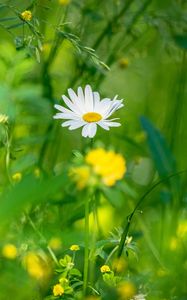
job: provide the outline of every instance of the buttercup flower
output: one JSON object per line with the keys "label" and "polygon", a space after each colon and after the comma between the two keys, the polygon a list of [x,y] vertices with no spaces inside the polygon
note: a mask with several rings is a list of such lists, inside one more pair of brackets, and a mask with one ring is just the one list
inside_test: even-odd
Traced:
{"label": "buttercup flower", "polygon": [[50,272],[50,266],[46,258],[44,260],[44,256],[43,259],[38,253],[34,252],[28,252],[24,258],[23,261],[23,263],[26,269],[30,276],[38,280],[46,279],[49,276]]}
{"label": "buttercup flower", "polygon": [[64,101],[68,108],[66,108],[60,105],[56,104],[55,108],[60,111],[54,117],[54,119],[64,119],[68,120],[62,123],[62,127],[69,127],[69,130],[73,130],[78,128],[83,127],[82,132],[82,136],[92,138],[95,136],[97,129],[97,125],[108,131],[112,127],[117,127],[121,125],[119,122],[113,122],[117,119],[108,119],[114,112],[124,106],[122,103],[122,100],[118,100],[116,95],[113,100],[108,98],[100,99],[100,96],[98,92],[93,92],[91,86],[86,84],[85,90],[79,87],[76,94],[72,89],[68,89],[69,98],[64,95],[62,97]]}
{"label": "buttercup flower", "polygon": [[75,181],[77,185],[77,189],[81,190],[86,187],[87,184],[90,178],[91,173],[89,167],[87,166],[81,166],[79,167],[71,168],[69,174],[74,180]]}
{"label": "buttercup flower", "polygon": [[113,186],[116,182],[118,180],[122,179],[126,171],[126,164],[125,160],[121,154],[118,154],[113,151],[106,151],[102,148],[98,148],[92,150],[88,152],[85,159],[87,164],[91,165],[92,166],[95,173],[101,176],[103,183],[108,186]]}
{"label": "buttercup flower", "polygon": [[15,182],[20,182],[22,178],[22,174],[19,172],[15,173],[12,175],[12,180]]}
{"label": "buttercup flower", "polygon": [[54,250],[59,250],[61,247],[62,246],[62,242],[61,242],[60,238],[56,237],[54,237],[50,239],[49,242],[48,246]]}
{"label": "buttercup flower", "polygon": [[103,265],[100,269],[101,273],[111,272],[109,271],[111,271],[109,266],[107,265]]}
{"label": "buttercup flower", "polygon": [[70,248],[71,251],[76,251],[80,250],[80,247],[77,245],[72,245]]}
{"label": "buttercup flower", "polygon": [[69,4],[70,2],[70,0],[59,0],[59,4],[65,6]]}
{"label": "buttercup flower", "polygon": [[53,288],[53,294],[55,297],[58,296],[62,296],[64,293],[64,288],[60,285],[62,284],[56,284]]}
{"label": "buttercup flower", "polygon": [[129,63],[129,62],[128,58],[123,57],[123,59],[122,57],[119,61],[119,64],[120,68],[124,69],[128,67]]}
{"label": "buttercup flower", "polygon": [[21,15],[22,20],[27,21],[31,21],[32,17],[32,12],[30,10],[26,10],[22,12]]}
{"label": "buttercup flower", "polygon": [[2,249],[2,255],[7,258],[10,259],[14,259],[16,258],[18,253],[17,250],[16,246],[12,244],[6,244]]}
{"label": "buttercup flower", "polygon": [[118,288],[118,292],[120,297],[120,300],[128,300],[133,298],[133,300],[136,293],[136,288],[132,282],[127,281],[122,283],[121,283]]}

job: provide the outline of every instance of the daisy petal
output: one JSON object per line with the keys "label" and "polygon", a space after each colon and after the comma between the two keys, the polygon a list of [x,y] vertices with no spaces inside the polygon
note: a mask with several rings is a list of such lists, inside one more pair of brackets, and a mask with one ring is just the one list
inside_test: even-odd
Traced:
{"label": "daisy petal", "polygon": [[121,126],[121,124],[117,122],[113,122],[106,120],[102,122],[104,123],[104,124],[110,127],[117,127]]}
{"label": "daisy petal", "polygon": [[83,137],[87,137],[89,134],[89,129],[88,131],[89,127],[89,124],[87,124],[83,127],[82,131],[82,135]]}
{"label": "daisy petal", "polygon": [[100,102],[100,96],[98,92],[94,92],[93,94],[94,98],[94,104],[93,111],[97,111],[95,110],[98,105]]}
{"label": "daisy petal", "polygon": [[102,100],[97,104],[96,110],[97,110],[102,113],[103,116],[107,110],[110,109],[111,104],[111,100],[108,98],[106,98]]}
{"label": "daisy petal", "polygon": [[60,119],[58,118],[63,119],[67,119],[78,120],[81,118],[76,115],[77,114],[71,113],[58,113],[53,117],[56,119]]}
{"label": "daisy petal", "polygon": [[89,128],[89,137],[92,138],[95,136],[97,130],[97,126],[96,123],[90,123],[92,124],[88,124],[90,125]]}
{"label": "daisy petal", "polygon": [[55,113],[57,114],[52,117],[55,119],[63,119],[63,113]]}
{"label": "daisy petal", "polygon": [[108,111],[107,110],[104,116],[104,118],[108,118],[110,116],[117,110],[124,106],[122,103],[122,101],[118,100],[117,100],[113,102],[112,103]]}
{"label": "daisy petal", "polygon": [[72,111],[60,105],[56,104],[55,106],[54,104],[54,107],[62,112],[67,113],[72,113]]}
{"label": "daisy petal", "polygon": [[78,101],[78,97],[74,91],[72,91],[74,90],[70,88],[69,90],[68,88],[68,93],[70,98],[73,103],[76,103]]}
{"label": "daisy petal", "polygon": [[82,113],[86,113],[85,104],[85,100],[83,90],[81,87],[78,87],[77,92],[78,96],[79,106],[82,112]]}
{"label": "daisy petal", "polygon": [[85,106],[88,111],[89,113],[89,111],[92,112],[93,110],[93,93],[91,88],[90,85],[86,85],[85,90]]}
{"label": "daisy petal", "polygon": [[74,121],[75,120],[69,120],[64,122],[60,125],[63,127],[67,127],[72,125]]}
{"label": "daisy petal", "polygon": [[100,121],[96,123],[98,124],[98,125],[104,129],[108,131],[109,130],[111,129],[103,122],[105,121]]}
{"label": "daisy petal", "polygon": [[70,125],[69,130],[73,130],[81,127],[86,124],[84,121],[74,121],[73,123],[72,121],[71,127]]}
{"label": "daisy petal", "polygon": [[65,103],[71,110],[77,114],[81,112],[80,111],[76,104],[72,102],[68,99],[68,96],[67,98],[64,94],[62,97]]}

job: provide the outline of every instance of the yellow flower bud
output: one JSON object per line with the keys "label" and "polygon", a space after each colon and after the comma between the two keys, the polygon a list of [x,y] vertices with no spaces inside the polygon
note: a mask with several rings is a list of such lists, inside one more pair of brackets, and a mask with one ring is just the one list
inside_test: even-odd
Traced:
{"label": "yellow flower bud", "polygon": [[70,0],[59,0],[59,4],[63,6],[65,6],[69,4],[70,2]]}
{"label": "yellow flower bud", "polygon": [[111,272],[109,271],[111,271],[109,266],[107,265],[103,265],[100,269],[101,273]]}
{"label": "yellow flower bud", "polygon": [[133,297],[136,293],[136,289],[135,285],[131,282],[127,281],[128,282],[123,282],[118,288],[118,293],[120,297],[120,300],[128,300],[132,298],[133,298]]}
{"label": "yellow flower bud", "polygon": [[62,284],[56,284],[55,286],[54,284],[53,290],[53,294],[55,297],[58,296],[62,296],[64,293],[64,288],[60,285]]}
{"label": "yellow flower bud", "polygon": [[122,69],[124,69],[128,67],[129,63],[129,59],[124,57],[120,59],[119,62],[119,67]]}
{"label": "yellow flower bud", "polygon": [[60,238],[56,237],[54,237],[49,240],[49,244],[48,244],[50,248],[52,248],[54,250],[59,250],[61,247],[62,246],[62,242],[61,242]]}
{"label": "yellow flower bud", "polygon": [[8,259],[14,259],[16,258],[18,253],[17,254],[17,249],[15,245],[11,244],[6,244],[2,249],[2,255]]}
{"label": "yellow flower bud", "polygon": [[77,245],[72,245],[70,248],[71,251],[76,251],[80,250],[80,247]]}
{"label": "yellow flower bud", "polygon": [[16,173],[12,175],[12,180],[15,182],[20,182],[22,178],[22,174],[19,172]]}
{"label": "yellow flower bud", "polygon": [[32,17],[32,12],[30,10],[26,10],[22,12],[21,15],[21,19],[24,21],[31,21]]}

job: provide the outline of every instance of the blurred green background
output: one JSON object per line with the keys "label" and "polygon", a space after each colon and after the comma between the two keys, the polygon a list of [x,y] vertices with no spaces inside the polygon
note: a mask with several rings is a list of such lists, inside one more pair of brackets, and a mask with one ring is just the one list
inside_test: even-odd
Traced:
{"label": "blurred green background", "polygon": [[[187,170],[186,150],[187,146],[187,121],[186,117],[187,105],[186,97],[187,61],[187,2],[182,0],[147,1],[131,0],[110,0],[106,1],[92,0],[72,1],[37,0],[33,1],[0,1],[0,115],[7,115],[9,119],[9,134],[8,139],[3,124],[0,124],[0,246],[10,242],[18,246],[20,253],[19,261],[13,263],[0,256],[0,299],[11,299],[13,294],[15,299],[43,299],[50,292],[49,284],[38,285],[20,266],[24,254],[28,249],[46,251],[44,241],[40,240],[25,216],[24,212],[31,216],[37,226],[48,241],[53,237],[59,237],[62,241],[62,253],[72,244],[83,243],[83,222],[84,212],[79,200],[82,196],[69,189],[69,179],[60,173],[71,162],[74,150],[86,152],[89,142],[82,138],[79,130],[71,131],[61,127],[58,121],[53,121],[54,103],[62,104],[61,95],[67,93],[67,89],[89,84],[104,97],[112,98],[116,95],[124,99],[125,107],[116,114],[121,119],[122,127],[108,131],[99,130],[95,139],[95,144],[121,152],[127,161],[128,170],[122,185],[109,192],[108,199],[103,198],[100,204],[101,230],[98,239],[106,239],[114,228],[125,224],[126,218],[132,210],[140,197],[158,180],[179,172],[183,172],[165,181],[152,191],[141,206],[142,214],[137,212],[133,220],[130,232],[138,247],[137,258],[131,253],[128,258],[128,268],[126,275],[131,277],[148,299],[187,299],[186,277],[187,273],[187,216],[186,212],[187,196],[186,192]],[[31,22],[24,22],[19,15],[26,10],[30,10],[33,16]],[[11,186],[10,179],[17,173],[21,173],[22,179],[19,183]],[[33,174],[39,174],[43,181],[37,181]]]}

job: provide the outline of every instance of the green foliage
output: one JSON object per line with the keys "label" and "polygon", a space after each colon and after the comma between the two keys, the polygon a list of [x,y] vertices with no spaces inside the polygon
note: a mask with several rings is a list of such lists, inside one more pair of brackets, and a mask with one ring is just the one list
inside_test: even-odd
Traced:
{"label": "green foliage", "polygon": [[[187,144],[186,57],[187,41],[186,30],[187,6],[185,1],[117,0],[100,1],[56,0],[7,1],[0,2],[0,204],[0,299],[31,300],[55,299],[74,300],[166,300],[183,300],[187,298],[186,280],[187,272],[186,252],[187,240],[186,185],[187,171],[186,150]],[[113,98],[117,94],[124,99],[124,108],[118,111],[114,117],[120,117],[121,127],[106,131],[100,128],[93,142],[82,137],[79,130],[71,131],[61,127],[59,121],[53,120],[54,104],[63,103],[59,98],[70,88],[76,91],[78,86],[84,86],[89,83],[94,91],[98,91],[102,98]],[[115,151],[125,157],[127,170],[124,177],[112,186],[108,186],[89,164],[89,180],[82,189],[78,187],[71,174],[73,168],[88,166],[84,157],[90,150],[99,147]],[[33,17],[29,20],[24,20],[21,14],[28,9]],[[70,251],[70,245],[80,245],[80,251]],[[85,214],[89,220],[89,232],[85,230]],[[107,265],[111,271],[101,273],[102,265]],[[55,296],[53,289],[55,285],[59,285],[59,294]],[[112,160],[106,169],[115,171]],[[81,180],[80,172],[76,180]]]}

